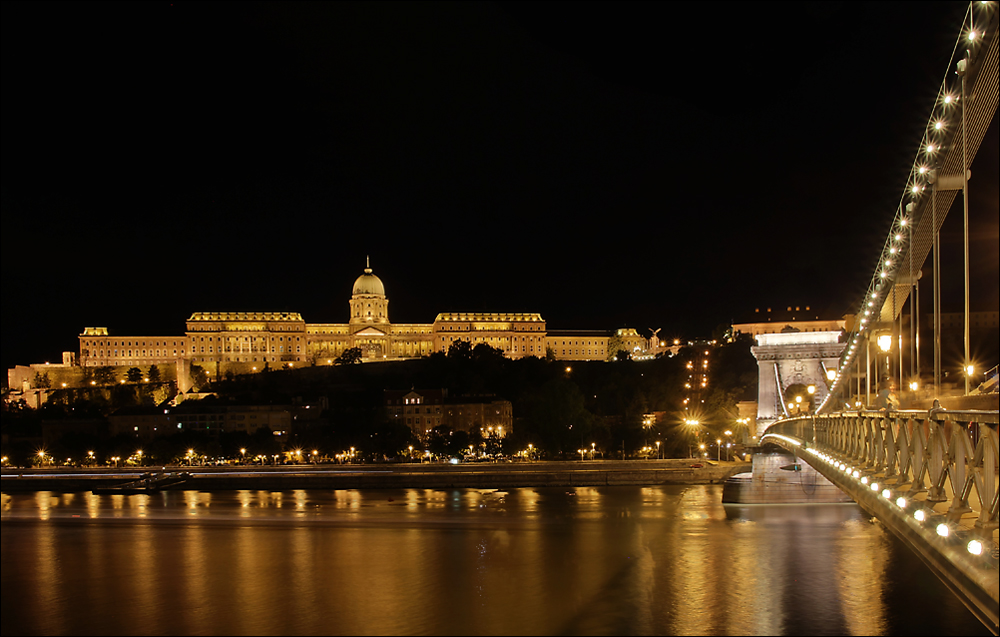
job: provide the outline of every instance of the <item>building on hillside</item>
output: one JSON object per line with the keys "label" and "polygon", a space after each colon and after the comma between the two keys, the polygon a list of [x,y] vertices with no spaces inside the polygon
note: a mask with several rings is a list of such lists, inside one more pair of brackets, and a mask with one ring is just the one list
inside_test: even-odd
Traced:
{"label": "building on hillside", "polygon": [[511,402],[497,399],[493,396],[481,397],[459,397],[449,400],[446,389],[412,390],[384,390],[384,406],[388,420],[405,424],[423,441],[435,427],[446,426],[455,431],[472,432],[478,430],[485,438],[495,432],[500,438],[511,434],[513,419]]}
{"label": "building on hillside", "polygon": [[133,407],[121,409],[108,417],[110,425],[109,432],[111,436],[123,435],[140,440],[187,431],[195,431],[211,434],[242,432],[251,434],[266,426],[277,436],[288,435],[292,426],[292,408],[288,406],[256,405],[216,405],[204,404],[199,401],[189,401],[178,407],[171,408],[155,407]]}
{"label": "building on hillside", "polygon": [[[86,327],[79,336],[79,356],[67,351],[62,365],[47,366],[55,375],[57,366],[68,368],[57,381],[71,387],[95,384],[88,371],[97,368],[139,368],[143,371],[156,364],[164,379],[175,380],[183,393],[198,384],[190,366],[197,365],[211,380],[227,373],[247,373],[278,368],[334,364],[347,350],[358,348],[363,361],[399,360],[427,356],[436,352],[446,353],[455,341],[468,341],[471,345],[488,344],[511,358],[550,356],[565,361],[602,361],[623,349],[639,360],[670,351],[655,334],[648,340],[629,327],[616,330],[548,330],[546,322],[539,313],[483,312],[440,312],[431,324],[393,324],[390,319],[384,284],[367,263],[363,273],[355,280],[349,302],[348,323],[309,323],[297,312],[193,312],[187,320],[183,334],[131,336],[112,334],[108,327]],[[33,385],[35,374],[43,371],[39,365],[19,366],[8,371],[8,386],[17,391],[41,389]],[[125,374],[116,372],[119,382]]]}
{"label": "building on hillside", "polygon": [[732,334],[741,333],[747,334],[755,338],[761,334],[773,334],[785,331],[812,332],[845,331],[849,332],[853,329],[855,317],[849,314],[837,319],[821,319],[818,313],[807,306],[786,306],[777,308],[767,307],[766,309],[756,308],[753,314],[744,318],[741,322],[732,324]]}

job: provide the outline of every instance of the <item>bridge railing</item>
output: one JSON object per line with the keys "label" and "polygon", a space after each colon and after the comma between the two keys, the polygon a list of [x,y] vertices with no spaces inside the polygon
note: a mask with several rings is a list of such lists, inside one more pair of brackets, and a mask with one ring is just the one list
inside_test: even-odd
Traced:
{"label": "bridge railing", "polygon": [[843,471],[852,471],[857,479],[878,475],[882,484],[891,485],[893,494],[911,500],[916,494],[926,493],[925,500],[930,503],[948,502],[947,522],[957,523],[967,514],[975,511],[970,505],[970,497],[978,510],[972,531],[988,540],[998,525],[998,426],[1000,418],[997,411],[956,411],[939,409],[927,411],[908,410],[841,412],[779,421],[770,427],[764,435],[780,438],[784,443],[834,454],[831,460]]}

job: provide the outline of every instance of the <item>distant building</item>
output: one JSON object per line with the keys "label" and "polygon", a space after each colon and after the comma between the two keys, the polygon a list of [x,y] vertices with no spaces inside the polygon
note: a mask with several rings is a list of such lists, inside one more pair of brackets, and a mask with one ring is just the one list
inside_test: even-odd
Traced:
{"label": "distant building", "polygon": [[742,321],[733,323],[732,328],[733,334],[740,333],[747,334],[755,338],[761,334],[772,334],[787,331],[810,332],[823,332],[844,330],[849,332],[853,329],[855,317],[849,314],[837,319],[820,318],[819,313],[813,310],[808,306],[786,306],[776,307],[756,308],[752,315],[744,317]]}
{"label": "distant building", "polygon": [[354,284],[349,302],[350,316],[347,324],[306,323],[301,314],[290,312],[194,312],[187,321],[185,335],[161,336],[112,336],[106,327],[87,327],[80,336],[79,365],[84,367],[164,365],[181,361],[203,367],[210,373],[259,371],[265,367],[293,367],[305,364],[332,364],[349,348],[359,348],[365,361],[413,358],[446,351],[455,341],[492,345],[510,358],[530,356],[545,357],[549,351],[557,360],[608,360],[610,342],[632,353],[647,353],[651,343],[633,329],[548,332],[546,322],[539,313],[439,313],[432,324],[394,324],[389,321],[388,301],[382,281],[367,267]]}
{"label": "distant building", "polygon": [[513,420],[511,401],[497,400],[493,397],[459,397],[449,401],[445,389],[426,390],[384,390],[384,406],[388,420],[406,424],[421,440],[425,439],[435,427],[446,426],[455,431],[472,432],[478,430],[485,438],[493,432],[503,438],[511,433]]}
{"label": "distant building", "polygon": [[133,407],[121,409],[108,417],[110,436],[125,435],[141,440],[183,431],[197,431],[214,435],[221,433],[243,432],[251,434],[266,426],[276,435],[286,435],[292,428],[292,406],[243,406],[203,404],[199,401],[189,401],[176,408],[150,407]]}

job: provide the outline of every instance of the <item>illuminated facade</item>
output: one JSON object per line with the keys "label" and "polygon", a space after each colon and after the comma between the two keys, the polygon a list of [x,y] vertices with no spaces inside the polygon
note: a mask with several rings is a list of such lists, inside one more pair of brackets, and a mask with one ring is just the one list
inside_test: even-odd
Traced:
{"label": "illuminated facade", "polygon": [[645,350],[649,343],[633,330],[603,331],[547,331],[546,321],[537,313],[440,313],[431,324],[391,324],[384,285],[368,266],[354,284],[349,304],[350,314],[347,324],[306,323],[300,314],[288,312],[195,312],[187,321],[184,336],[112,336],[105,327],[87,327],[80,336],[79,364],[84,367],[161,365],[182,362],[197,364],[211,372],[229,371],[248,372],[270,367],[292,367],[310,364],[332,364],[349,348],[359,348],[365,361],[408,359],[447,351],[455,341],[467,341],[474,347],[482,342],[501,350],[509,359],[530,356],[545,357],[549,350],[558,360],[608,360],[609,344],[635,351]]}

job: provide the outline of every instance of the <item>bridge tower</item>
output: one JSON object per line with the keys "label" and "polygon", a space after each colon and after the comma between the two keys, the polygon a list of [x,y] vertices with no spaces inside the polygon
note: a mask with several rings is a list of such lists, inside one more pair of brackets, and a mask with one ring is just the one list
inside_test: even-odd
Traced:
{"label": "bridge tower", "polygon": [[822,331],[802,332],[789,326],[784,332],[756,335],[757,345],[750,348],[758,363],[759,373],[756,433],[758,437],[775,421],[789,415],[789,397],[788,390],[794,386],[813,387],[816,392],[809,397],[813,406],[805,408],[812,414],[816,405],[822,404],[828,393],[827,370],[836,370],[846,343],[840,343],[841,331]]}

